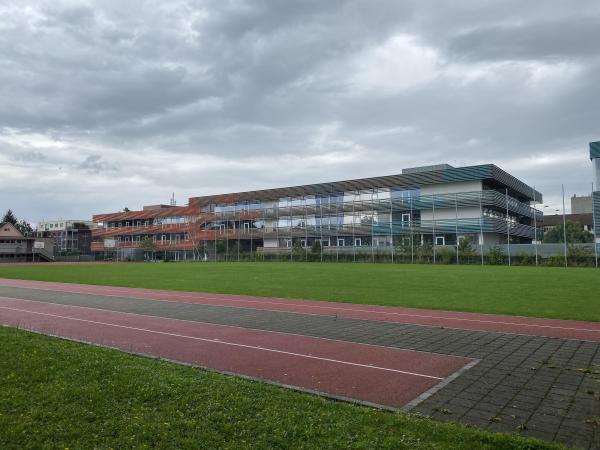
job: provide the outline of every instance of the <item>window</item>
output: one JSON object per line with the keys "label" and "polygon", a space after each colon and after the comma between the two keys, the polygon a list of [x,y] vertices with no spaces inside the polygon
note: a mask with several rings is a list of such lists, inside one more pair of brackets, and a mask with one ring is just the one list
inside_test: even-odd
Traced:
{"label": "window", "polygon": [[402,224],[410,224],[411,220],[411,216],[408,212],[408,214],[404,213],[406,214],[402,214]]}
{"label": "window", "polygon": [[243,224],[243,228],[245,233],[249,232],[250,228],[250,223],[248,222],[244,222]]}
{"label": "window", "polygon": [[344,247],[345,245],[345,240],[342,238],[338,238],[337,242],[337,246],[340,247]]}
{"label": "window", "polygon": [[324,247],[329,247],[330,245],[330,239],[328,238],[326,239],[322,239],[321,241],[321,245]]}
{"label": "window", "polygon": [[301,239],[301,243],[302,247],[306,248],[307,246],[307,240],[305,239]]}
{"label": "window", "polygon": [[289,248],[292,247],[292,240],[290,239],[286,239],[284,240],[285,244],[285,247]]}
{"label": "window", "polygon": [[436,236],[435,245],[442,246],[446,245],[445,244],[445,237],[443,236]]}
{"label": "window", "polygon": [[355,238],[354,241],[354,246],[356,247],[360,247],[362,246],[362,242],[361,238]]}

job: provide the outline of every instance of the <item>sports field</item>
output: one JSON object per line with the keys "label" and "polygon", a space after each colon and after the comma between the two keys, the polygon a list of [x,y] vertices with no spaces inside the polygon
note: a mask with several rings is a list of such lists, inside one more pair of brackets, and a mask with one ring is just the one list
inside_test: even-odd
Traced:
{"label": "sports field", "polygon": [[10,278],[188,291],[206,292],[334,301],[351,303],[528,316],[561,319],[600,321],[600,271],[593,269],[572,269],[541,267],[461,266],[293,263],[185,263],[121,264],[93,264],[18,266],[0,266],[0,278]]}

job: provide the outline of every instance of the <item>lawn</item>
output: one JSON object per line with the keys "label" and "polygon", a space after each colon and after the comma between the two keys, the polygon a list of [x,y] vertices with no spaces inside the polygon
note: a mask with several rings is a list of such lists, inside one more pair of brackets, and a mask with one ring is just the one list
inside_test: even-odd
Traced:
{"label": "lawn", "polygon": [[117,263],[109,264],[46,265],[34,266],[0,266],[0,277],[93,284],[238,294],[337,301],[341,302],[516,315],[566,319],[600,321],[600,270],[579,268],[476,266],[304,263]]}
{"label": "lawn", "polygon": [[418,448],[479,449],[492,448],[513,449],[556,448],[560,447],[510,435],[494,434],[455,424],[445,424],[405,414],[395,414],[321,398],[255,382],[161,361],[134,356],[116,351],[39,335],[10,328],[0,327],[0,449],[38,448],[67,448],[71,449],[102,448],[295,448]]}

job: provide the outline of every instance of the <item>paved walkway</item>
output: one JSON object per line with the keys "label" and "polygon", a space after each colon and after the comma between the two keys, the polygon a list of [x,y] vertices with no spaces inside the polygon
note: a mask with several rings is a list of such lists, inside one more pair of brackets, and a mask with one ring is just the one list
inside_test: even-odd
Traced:
{"label": "paved walkway", "polygon": [[[339,314],[277,310],[240,305],[224,306],[214,299],[214,294],[195,294],[154,292],[155,297],[172,296],[171,300],[143,298],[141,290],[70,285],[71,292],[60,292],[60,286],[47,284],[17,285],[14,281],[0,280],[0,296],[63,305],[73,305],[159,317],[279,332],[402,349],[436,353],[480,360],[477,364],[429,397],[408,405],[405,409],[444,421],[458,421],[495,431],[513,432],[582,448],[600,449],[600,344],[594,340],[581,340],[521,334],[461,328],[455,324],[450,328],[412,323],[419,316],[445,313],[422,312],[404,316],[399,315],[392,321],[382,317],[369,319],[349,317]],[[551,322],[553,328],[538,328],[543,333],[554,330],[575,328],[595,332],[597,324]],[[292,305],[320,306],[328,304],[295,300]],[[279,304],[288,300],[255,298],[257,302]],[[372,308],[347,305],[337,305],[351,310]],[[520,318],[502,318],[512,323]],[[384,308],[389,314],[396,309]],[[95,289],[102,289],[101,293],[93,293]]]}

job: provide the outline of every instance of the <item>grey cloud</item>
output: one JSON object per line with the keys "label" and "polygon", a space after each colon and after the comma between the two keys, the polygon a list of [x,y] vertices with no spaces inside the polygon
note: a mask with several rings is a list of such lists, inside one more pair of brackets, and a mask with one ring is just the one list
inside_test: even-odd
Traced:
{"label": "grey cloud", "polygon": [[[344,0],[340,1],[210,0],[114,0],[75,2],[10,1],[0,5],[0,128],[23,137],[3,161],[0,149],[0,173],[31,170],[36,164],[60,168],[69,176],[29,181],[69,189],[78,187],[90,202],[59,195],[52,199],[58,215],[87,217],[99,209],[122,208],[111,187],[119,185],[128,192],[128,206],[164,201],[174,189],[180,198],[228,190],[242,190],[399,172],[403,166],[442,162],[465,164],[493,162],[506,167],[530,183],[577,183],[588,176],[585,144],[598,136],[600,63],[593,33],[600,16],[600,7],[590,0],[578,1],[578,8],[560,0],[535,3],[512,0],[483,2],[479,0],[445,1]],[[33,219],[43,202],[30,195],[28,215]],[[582,160],[554,161],[568,150]],[[426,73],[410,72],[422,56]],[[389,46],[400,35],[410,48]],[[18,176],[11,180],[15,191],[20,190]],[[60,142],[59,151],[49,145],[52,140]],[[121,171],[123,163],[136,170]],[[49,217],[47,198],[43,215]]]}
{"label": "grey cloud", "polygon": [[86,157],[84,161],[77,165],[77,169],[82,169],[90,173],[97,173],[109,171],[114,171],[118,169],[116,165],[103,160],[102,155],[93,154]]}
{"label": "grey cloud", "polygon": [[597,44],[598,36],[598,15],[593,16],[573,16],[535,23],[503,24],[477,28],[467,32],[460,33],[449,40],[448,48],[453,56],[470,60],[512,60],[516,59],[535,60],[574,60],[600,56],[600,49]]}

